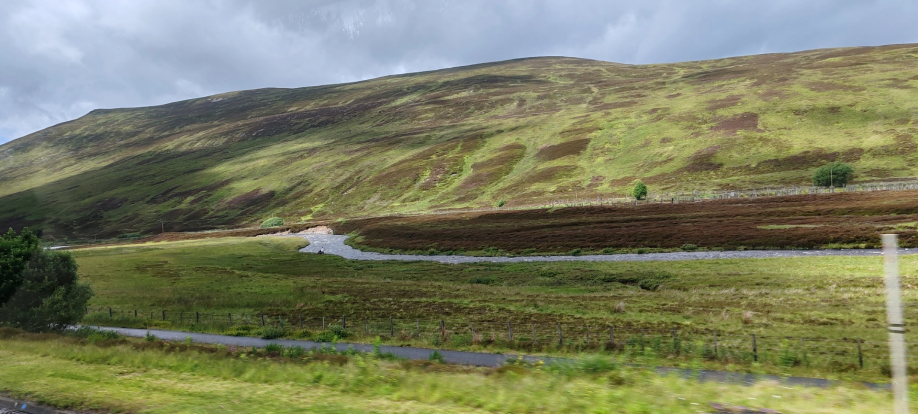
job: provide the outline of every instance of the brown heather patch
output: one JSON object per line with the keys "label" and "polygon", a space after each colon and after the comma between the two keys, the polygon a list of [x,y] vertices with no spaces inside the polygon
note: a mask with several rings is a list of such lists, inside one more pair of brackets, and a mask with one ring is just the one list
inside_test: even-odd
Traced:
{"label": "brown heather patch", "polygon": [[625,101],[620,101],[600,104],[593,107],[594,110],[599,111],[632,107],[638,104],[638,101],[630,100]]}
{"label": "brown heather patch", "polygon": [[660,144],[664,144],[669,143],[674,141],[674,139],[670,137],[662,137],[659,142]]}
{"label": "brown heather patch", "polygon": [[609,187],[621,187],[629,185],[635,181],[638,178],[633,176],[620,177],[622,178],[613,179],[608,182]]}
{"label": "brown heather patch", "polygon": [[673,94],[667,95],[665,97],[669,99],[671,99],[676,98],[682,96],[682,93],[677,93]]}
{"label": "brown heather patch", "polygon": [[581,139],[577,140],[569,141],[558,144],[541,147],[535,156],[542,161],[549,161],[573,155],[580,155],[587,147],[590,142],[590,139]]}
{"label": "brown heather patch", "polygon": [[[521,252],[526,249],[564,252],[576,247],[589,249],[650,247],[673,248],[686,244],[708,247],[811,248],[830,243],[862,243],[878,245],[880,231],[890,231],[896,223],[918,221],[918,206],[914,203],[918,190],[889,192],[846,193],[726,200],[684,204],[651,204],[639,206],[589,207],[558,209],[550,213],[545,210],[532,210],[438,216],[434,218],[394,217],[350,221],[334,225],[336,232],[346,233],[357,230],[365,239],[365,244],[376,247],[417,250],[436,244],[441,250],[476,249],[489,246],[513,252]],[[903,246],[918,246],[918,231],[899,231]]]}
{"label": "brown heather patch", "polygon": [[721,145],[715,145],[696,151],[689,159],[689,163],[684,167],[680,169],[680,172],[684,172],[695,173],[700,172],[721,170],[722,164],[713,162],[713,159],[720,149]]}
{"label": "brown heather patch", "polygon": [[719,132],[724,132],[730,135],[734,135],[739,131],[754,131],[758,130],[758,114],[750,112],[745,112],[726,119],[721,118],[715,126],[711,128],[712,131]]}
{"label": "brown heather patch", "polygon": [[707,111],[713,111],[737,105],[743,99],[743,95],[730,95],[724,98],[708,101]]}
{"label": "brown heather patch", "polygon": [[861,92],[866,91],[866,87],[861,86],[847,85],[837,83],[823,82],[812,82],[805,85],[810,90],[816,92],[845,91],[848,92]]}
{"label": "brown heather patch", "polygon": [[226,206],[230,208],[244,207],[248,207],[266,202],[273,198],[275,194],[274,190],[264,192],[259,188],[233,198],[226,202]]}

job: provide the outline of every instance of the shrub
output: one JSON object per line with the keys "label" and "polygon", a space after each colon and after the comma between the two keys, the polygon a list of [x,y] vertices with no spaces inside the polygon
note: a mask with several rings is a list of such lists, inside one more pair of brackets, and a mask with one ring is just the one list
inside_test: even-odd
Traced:
{"label": "shrub", "polygon": [[[18,283],[11,295],[0,307],[0,323],[34,332],[59,331],[79,322],[87,312],[87,304],[93,293],[89,285],[79,283],[76,262],[68,253],[33,248],[28,261],[18,277],[5,278],[6,282]],[[7,262],[16,262],[9,257],[5,257],[0,260]]]}
{"label": "shrub", "polygon": [[442,363],[444,362],[442,354],[441,354],[436,350],[434,350],[430,355],[428,359],[431,361],[435,362]]}
{"label": "shrub", "polygon": [[282,345],[274,343],[269,343],[271,344],[266,345],[264,349],[266,350],[264,351],[269,353],[272,352],[283,353],[284,349]]}
{"label": "shrub", "polygon": [[813,174],[812,181],[814,186],[829,187],[845,187],[853,176],[853,169],[847,164],[839,162],[833,162],[818,168]]}
{"label": "shrub", "polygon": [[683,244],[681,247],[682,250],[687,251],[693,251],[698,249],[697,245],[693,244]]}
{"label": "shrub", "polygon": [[268,326],[264,328],[263,327],[261,337],[263,339],[274,339],[279,338],[284,336],[284,330],[270,326]]}
{"label": "shrub", "polygon": [[343,339],[347,338],[351,336],[351,333],[341,326],[336,325],[329,327],[329,331],[337,337],[341,339]]}
{"label": "shrub", "polygon": [[504,200],[500,200],[497,204],[497,206],[498,208],[502,207],[506,204]]}
{"label": "shrub", "polygon": [[578,256],[582,254],[582,249],[580,248],[574,248],[576,249],[572,249],[569,253],[569,255],[574,256]]}
{"label": "shrub", "polygon": [[145,336],[144,338],[146,342],[154,342],[158,341],[158,338],[154,335],[152,334],[148,331]]}
{"label": "shrub", "polygon": [[259,227],[263,228],[267,228],[280,226],[284,225],[284,221],[282,218],[278,217],[271,217],[262,222],[261,226]]}
{"label": "shrub", "polygon": [[648,191],[646,185],[639,180],[635,185],[632,192],[633,197],[637,200],[643,200],[647,195]]}
{"label": "shrub", "polygon": [[499,282],[495,277],[487,276],[477,276],[479,277],[474,277],[469,280],[469,284],[474,284],[493,285]]}

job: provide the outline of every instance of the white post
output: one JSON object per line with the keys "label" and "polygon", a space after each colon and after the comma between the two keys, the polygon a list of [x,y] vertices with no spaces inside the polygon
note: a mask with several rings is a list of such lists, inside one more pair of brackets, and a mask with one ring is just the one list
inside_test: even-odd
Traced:
{"label": "white post", "polygon": [[885,277],[887,310],[890,352],[894,399],[894,414],[908,414],[905,342],[904,335],[905,331],[901,300],[898,262],[897,257],[897,234],[882,234]]}

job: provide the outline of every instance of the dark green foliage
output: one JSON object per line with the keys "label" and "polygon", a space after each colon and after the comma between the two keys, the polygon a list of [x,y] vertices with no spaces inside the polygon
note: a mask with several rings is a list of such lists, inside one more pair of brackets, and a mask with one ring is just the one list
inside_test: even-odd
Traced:
{"label": "dark green foliage", "polygon": [[264,339],[274,339],[282,337],[284,334],[284,330],[270,326],[263,328],[261,338]]}
{"label": "dark green foliage", "polygon": [[474,277],[469,280],[469,284],[474,284],[493,285],[498,283],[499,281],[497,278],[489,276],[477,276],[479,277]]}
{"label": "dark green foliage", "polygon": [[21,274],[21,282],[11,298],[0,307],[0,323],[30,331],[44,331],[61,330],[80,321],[87,311],[87,304],[93,293],[88,285],[79,283],[76,263],[69,254],[38,249],[33,251],[30,259]]}
{"label": "dark green foliage", "polygon": [[347,338],[352,335],[351,334],[351,333],[341,326],[336,325],[329,327],[329,331],[337,337],[341,339]]}
{"label": "dark green foliage", "polygon": [[697,250],[697,245],[693,244],[683,244],[681,247],[682,250],[687,251],[692,251]]}
{"label": "dark green foliage", "polygon": [[671,274],[655,271],[639,271],[627,273],[607,273],[599,277],[598,281],[605,283],[617,283],[636,286],[644,290],[652,291],[656,290],[666,281],[672,278]]}
{"label": "dark green foliage", "polygon": [[0,236],[0,305],[7,302],[17,289],[22,281],[22,272],[34,252],[39,249],[39,239],[27,227],[18,235],[13,229],[9,229],[7,233]]}
{"label": "dark green foliage", "polygon": [[282,218],[278,217],[271,217],[262,222],[261,226],[259,227],[263,228],[267,228],[280,226],[284,225],[284,221]]}
{"label": "dark green foliage", "polygon": [[646,185],[640,181],[638,181],[633,188],[632,194],[635,199],[640,200],[644,199],[647,195],[648,191]]}
{"label": "dark green foliage", "polygon": [[441,354],[436,350],[434,350],[430,355],[428,359],[431,361],[442,363],[444,362],[442,354]]}
{"label": "dark green foliage", "polygon": [[497,205],[497,207],[502,207],[506,204],[504,200],[500,200]]}
{"label": "dark green foliage", "polygon": [[116,332],[113,331],[103,330],[87,326],[83,326],[70,332],[70,335],[81,338],[87,339],[91,341],[109,340],[122,338],[122,336]]}
{"label": "dark green foliage", "polygon": [[854,173],[851,166],[847,164],[839,162],[832,162],[821,167],[816,170],[813,175],[812,180],[814,186],[829,187],[845,187],[852,178]]}
{"label": "dark green foliage", "polygon": [[274,352],[281,353],[284,351],[284,347],[282,345],[274,343],[267,344],[264,348],[266,352]]}

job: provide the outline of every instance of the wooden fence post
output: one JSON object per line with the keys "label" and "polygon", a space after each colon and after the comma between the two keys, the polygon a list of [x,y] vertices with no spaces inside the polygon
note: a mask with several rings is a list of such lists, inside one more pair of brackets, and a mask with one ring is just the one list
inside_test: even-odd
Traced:
{"label": "wooden fence post", "polygon": [[420,330],[419,323],[419,319],[416,319],[416,335],[419,336],[420,336]]}
{"label": "wooden fence post", "polygon": [[857,343],[858,358],[859,364],[859,368],[862,369],[864,368],[863,356],[862,351],[862,340],[858,338]]}
{"label": "wooden fence post", "polygon": [[714,332],[714,356],[715,360],[718,359],[718,347],[717,332]]}
{"label": "wooden fence post", "polygon": [[535,325],[536,324],[532,324],[532,330],[533,344],[535,344],[538,342],[537,337]]}
{"label": "wooden fence post", "polygon": [[563,335],[561,325],[559,322],[557,326],[558,328],[558,334],[559,342],[559,346],[563,346]]}
{"label": "wooden fence post", "polygon": [[196,316],[196,323],[200,322],[199,321],[199,316],[200,316],[198,311],[195,312]]}
{"label": "wooden fence post", "polygon": [[673,329],[673,348],[674,352],[678,355],[681,351],[678,337],[678,333],[676,329]]}
{"label": "wooden fence post", "polygon": [[134,311],[134,317],[137,318],[138,313],[136,309]]}
{"label": "wooden fence post", "polygon": [[229,325],[231,326],[233,325],[232,318],[232,314],[230,313],[228,313],[228,317]]}
{"label": "wooden fence post", "polygon": [[111,318],[113,317],[112,308],[110,307],[108,308],[109,312],[109,317]]}
{"label": "wooden fence post", "polygon": [[390,329],[390,337],[394,337],[394,328],[393,319],[390,315],[389,321]]}
{"label": "wooden fence post", "polygon": [[752,346],[754,361],[757,362],[758,360],[757,345],[756,338],[755,334],[751,334],[752,342]]}
{"label": "wooden fence post", "polygon": [[265,322],[265,319],[264,314],[260,314],[262,325],[264,328],[266,324]]}
{"label": "wooden fence post", "polygon": [[508,334],[508,339],[511,343],[513,340],[513,335],[511,323],[509,320],[507,324]]}
{"label": "wooden fence post", "polygon": [[166,319],[166,312],[164,309],[162,312],[162,320],[165,321]]}

